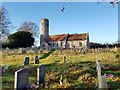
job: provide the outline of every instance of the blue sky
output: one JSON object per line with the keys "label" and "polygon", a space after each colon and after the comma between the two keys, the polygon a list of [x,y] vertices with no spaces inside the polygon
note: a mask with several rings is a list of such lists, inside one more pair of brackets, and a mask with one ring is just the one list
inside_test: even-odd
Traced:
{"label": "blue sky", "polygon": [[33,3],[27,2],[15,2],[17,3],[11,2],[6,2],[2,4],[8,11],[10,16],[10,18],[14,26],[16,26],[16,29],[11,32],[15,32],[18,27],[25,21],[31,21],[35,23],[40,27],[40,19],[43,18],[48,18],[50,22],[49,33],[51,35],[56,34],[71,33],[69,34],[78,33],[84,33],[89,32],[90,40],[90,42],[98,42],[102,43],[109,42],[111,43],[117,41],[118,39],[118,5],[115,5],[114,9],[109,3],[102,3],[98,4],[93,2],[87,2],[81,3],[83,2],[77,2],[65,3],[65,10],[66,11],[62,12],[60,10],[63,5],[63,2],[37,2]]}

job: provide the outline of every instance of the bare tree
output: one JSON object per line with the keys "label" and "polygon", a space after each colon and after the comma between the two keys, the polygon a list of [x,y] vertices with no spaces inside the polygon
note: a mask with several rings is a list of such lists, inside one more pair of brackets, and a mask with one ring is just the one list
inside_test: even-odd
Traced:
{"label": "bare tree", "polygon": [[5,36],[6,36],[10,34],[10,30],[14,27],[13,26],[9,18],[8,11],[2,6],[0,6],[0,39]]}
{"label": "bare tree", "polygon": [[37,25],[35,25],[37,24],[30,21],[25,21],[25,23],[24,21],[18,29],[18,31],[24,31],[32,33],[34,37],[37,37],[35,38],[39,37],[39,29]]}

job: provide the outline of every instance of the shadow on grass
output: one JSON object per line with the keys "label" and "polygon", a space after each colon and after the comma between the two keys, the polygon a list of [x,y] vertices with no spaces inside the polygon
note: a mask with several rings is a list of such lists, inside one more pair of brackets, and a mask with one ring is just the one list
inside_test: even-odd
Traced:
{"label": "shadow on grass", "polygon": [[54,49],[48,52],[49,53],[44,53],[42,57],[38,58],[40,59],[44,59],[47,58],[50,54],[54,52],[55,50]]}

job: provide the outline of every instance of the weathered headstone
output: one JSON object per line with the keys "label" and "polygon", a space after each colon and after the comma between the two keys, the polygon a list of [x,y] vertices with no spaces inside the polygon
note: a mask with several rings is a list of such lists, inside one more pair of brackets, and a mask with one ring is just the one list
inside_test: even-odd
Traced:
{"label": "weathered headstone", "polygon": [[46,66],[42,65],[38,67],[37,70],[37,84],[40,85],[44,85],[45,83],[44,84],[45,80],[44,82],[45,76],[45,67]]}
{"label": "weathered headstone", "polygon": [[17,55],[18,53],[18,49],[14,49],[14,54]]}
{"label": "weathered headstone", "polygon": [[37,56],[38,53],[38,50],[36,49],[35,48],[34,52]]}
{"label": "weathered headstone", "polygon": [[40,54],[43,54],[43,51],[41,47],[40,52]]}
{"label": "weathered headstone", "polygon": [[35,56],[35,64],[39,64],[39,60],[38,56]]}
{"label": "weathered headstone", "polygon": [[22,49],[22,54],[26,54],[27,52],[25,48]]}
{"label": "weathered headstone", "polygon": [[106,74],[105,74],[101,76],[99,83],[99,88],[107,88],[107,83],[106,78]]}
{"label": "weathered headstone", "polygon": [[30,47],[30,53],[34,52],[33,51]]}
{"label": "weathered headstone", "polygon": [[9,54],[9,48],[8,47],[5,49],[5,53],[8,54]]}
{"label": "weathered headstone", "polygon": [[116,45],[114,49],[116,52],[117,50]]}
{"label": "weathered headstone", "polygon": [[26,90],[27,88],[26,87],[29,83],[29,73],[28,69],[19,69],[19,70],[15,72],[15,76],[14,87],[15,90]]}
{"label": "weathered headstone", "polygon": [[8,65],[4,65],[4,70],[7,70],[8,69]]}
{"label": "weathered headstone", "polygon": [[29,62],[30,58],[28,57],[26,57],[24,62],[24,66],[29,66]]}

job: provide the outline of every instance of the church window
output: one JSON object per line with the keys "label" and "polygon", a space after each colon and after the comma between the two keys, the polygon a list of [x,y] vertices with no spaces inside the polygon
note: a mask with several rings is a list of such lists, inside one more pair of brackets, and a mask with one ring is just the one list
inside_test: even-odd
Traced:
{"label": "church window", "polygon": [[57,46],[58,48],[58,44],[57,42]]}
{"label": "church window", "polygon": [[53,46],[54,48],[54,44],[53,42]]}
{"label": "church window", "polygon": [[82,42],[79,42],[79,46],[82,46]]}

